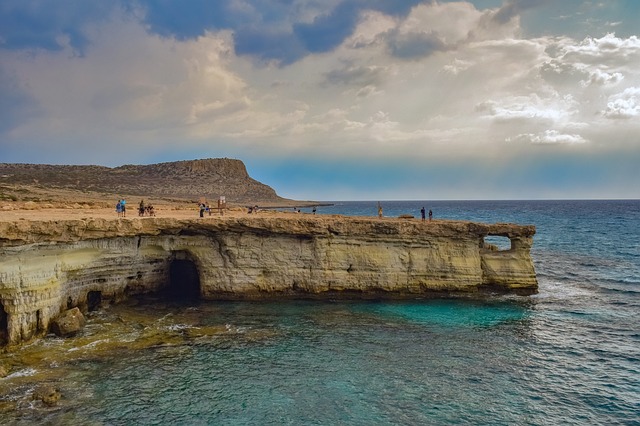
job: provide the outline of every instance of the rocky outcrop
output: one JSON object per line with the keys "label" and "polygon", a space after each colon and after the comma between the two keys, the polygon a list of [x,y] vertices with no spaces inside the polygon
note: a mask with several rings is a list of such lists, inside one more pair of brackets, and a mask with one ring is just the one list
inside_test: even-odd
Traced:
{"label": "rocky outcrop", "polygon": [[44,383],[39,385],[34,389],[33,394],[33,400],[42,401],[45,405],[50,406],[54,406],[60,400],[61,396],[60,390],[56,386],[46,383]]}
{"label": "rocky outcrop", "polygon": [[[84,310],[95,300],[121,300],[129,295],[171,289],[174,295],[196,292],[204,300],[279,297],[406,297],[439,292],[473,292],[486,287],[531,293],[538,289],[530,252],[535,228],[531,226],[445,221],[424,222],[411,220],[299,215],[261,217],[253,215],[193,220],[157,218],[109,220],[103,219],[0,222],[0,329],[9,343],[15,343],[45,332],[61,311],[77,306]],[[489,235],[509,237],[512,247],[502,251],[487,249],[483,239]]]}
{"label": "rocky outcrop", "polygon": [[85,326],[85,318],[77,306],[64,312],[52,321],[51,327],[51,331],[57,335],[62,337],[71,336],[79,332]]}

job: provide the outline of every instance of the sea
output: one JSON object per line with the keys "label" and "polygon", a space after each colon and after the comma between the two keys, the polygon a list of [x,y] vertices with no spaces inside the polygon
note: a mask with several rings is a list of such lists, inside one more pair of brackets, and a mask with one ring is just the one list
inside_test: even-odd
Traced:
{"label": "sea", "polygon": [[[539,283],[539,293],[530,296],[487,294],[394,301],[351,301],[201,302],[188,305],[160,304],[143,308],[166,327],[183,332],[188,328],[219,327],[220,332],[175,343],[120,349],[114,353],[79,358],[65,366],[65,375],[56,382],[64,397],[58,407],[47,408],[34,404],[0,414],[0,421],[8,424],[183,425],[640,425],[640,200],[538,201],[426,201],[380,201],[385,217],[413,214],[418,219],[422,207],[433,212],[434,220],[447,219],[536,225],[532,254]],[[317,214],[377,216],[378,201],[338,202],[317,208]],[[55,346],[57,339],[50,337],[37,344]],[[131,339],[130,335],[109,338]]]}

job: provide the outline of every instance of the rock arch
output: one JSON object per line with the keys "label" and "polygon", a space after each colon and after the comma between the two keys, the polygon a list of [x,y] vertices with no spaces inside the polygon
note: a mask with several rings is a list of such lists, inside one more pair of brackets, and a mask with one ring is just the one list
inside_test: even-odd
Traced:
{"label": "rock arch", "polygon": [[503,235],[488,234],[483,237],[481,241],[481,247],[488,250],[495,251],[507,251],[513,249],[513,241],[510,237]]}

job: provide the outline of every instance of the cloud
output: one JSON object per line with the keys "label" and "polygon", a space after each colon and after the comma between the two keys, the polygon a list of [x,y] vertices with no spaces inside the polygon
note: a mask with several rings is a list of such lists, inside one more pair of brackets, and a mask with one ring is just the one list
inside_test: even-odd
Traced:
{"label": "cloud", "polygon": [[507,123],[511,122],[522,123],[532,123],[548,125],[564,121],[572,114],[572,109],[576,107],[575,103],[569,98],[558,100],[554,99],[550,101],[535,95],[530,96],[504,99],[500,102],[492,101],[486,101],[476,105],[475,110],[482,113],[486,113],[486,117],[499,123]]}
{"label": "cloud", "polygon": [[550,129],[540,133],[534,134],[530,133],[520,134],[512,138],[508,138],[506,142],[511,142],[528,143],[536,145],[566,145],[583,144],[587,142],[583,137],[577,134],[570,134],[560,133],[559,131]]}
{"label": "cloud", "polygon": [[385,72],[385,68],[380,66],[373,66],[352,65],[339,69],[331,70],[325,74],[326,80],[326,84],[337,84],[361,87],[374,86],[378,84],[383,80]]}
{"label": "cloud", "polygon": [[640,116],[640,87],[631,87],[626,89],[621,93],[615,95],[610,98],[606,108],[602,113],[604,117],[611,119],[630,119]]}
{"label": "cloud", "polygon": [[441,40],[437,34],[433,32],[427,33],[427,32],[400,34],[394,31],[387,40],[393,56],[404,59],[419,58],[429,56],[435,52],[447,50],[447,45]]}
{"label": "cloud", "polygon": [[492,20],[500,24],[504,24],[519,16],[525,10],[540,6],[548,2],[548,0],[509,0],[493,15]]}
{"label": "cloud", "polygon": [[443,70],[452,74],[455,75],[465,71],[475,64],[472,62],[455,58],[450,64],[443,66]]}
{"label": "cloud", "polygon": [[221,1],[195,0],[181,3],[146,0],[139,0],[133,4],[140,5],[145,10],[143,18],[152,33],[173,37],[179,40],[187,40],[199,37],[208,31],[213,32],[227,29],[233,32],[236,52],[240,55],[247,55],[267,62],[275,61],[283,65],[291,64],[311,54],[331,51],[337,47],[352,34],[362,15],[367,11],[377,11],[393,16],[404,16],[416,5],[425,0],[399,0],[391,2],[384,0],[336,0],[332,1],[268,0],[259,2],[239,1]]}
{"label": "cloud", "polygon": [[620,72],[613,72],[611,73],[603,71],[599,69],[595,69],[594,71],[590,72],[588,78],[579,82],[584,86],[596,85],[601,86],[610,85],[614,85],[618,83],[624,79],[624,75]]}
{"label": "cloud", "polygon": [[40,49],[52,51],[60,51],[69,45],[75,53],[80,55],[84,53],[89,42],[84,31],[87,25],[101,21],[113,11],[114,5],[109,2],[100,2],[76,0],[61,0],[53,4],[45,0],[34,1],[6,0],[0,6],[0,47],[11,50],[32,49]]}
{"label": "cloud", "polygon": [[622,66],[628,64],[636,63],[640,58],[640,40],[636,35],[626,38],[617,38],[614,33],[609,33],[600,38],[587,37],[580,44],[565,44],[561,46],[563,53],[563,59],[577,64],[582,64],[585,66],[593,65],[600,66]]}

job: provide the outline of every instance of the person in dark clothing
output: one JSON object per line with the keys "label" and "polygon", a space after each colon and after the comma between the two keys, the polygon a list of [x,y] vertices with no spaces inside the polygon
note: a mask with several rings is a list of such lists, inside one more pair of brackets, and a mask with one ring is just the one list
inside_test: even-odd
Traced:
{"label": "person in dark clothing", "polygon": [[431,209],[430,209],[428,214],[429,220],[430,221],[432,220],[433,214]]}
{"label": "person in dark clothing", "polygon": [[425,221],[425,214],[426,212],[425,207],[422,207],[420,211],[421,211],[421,217],[422,221]]}

